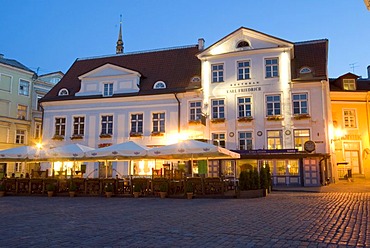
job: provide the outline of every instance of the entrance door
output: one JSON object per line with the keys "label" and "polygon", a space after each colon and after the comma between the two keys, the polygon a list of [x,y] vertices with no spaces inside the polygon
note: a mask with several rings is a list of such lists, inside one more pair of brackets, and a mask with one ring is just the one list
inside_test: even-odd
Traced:
{"label": "entrance door", "polygon": [[303,158],[304,170],[304,186],[318,186],[320,181],[319,174],[319,168],[317,159],[313,158],[305,158],[304,160]]}
{"label": "entrance door", "polygon": [[218,177],[219,175],[219,165],[218,160],[209,160],[208,163],[208,177]]}
{"label": "entrance door", "polygon": [[356,149],[356,151],[348,151],[348,150],[344,152],[345,154],[345,160],[349,163],[348,166],[348,167],[352,169],[352,173],[356,174],[360,174],[361,172],[361,170],[359,160],[359,153]]}
{"label": "entrance door", "polygon": [[107,167],[105,162],[99,162],[99,178],[111,178],[112,176],[112,171],[113,173],[112,163],[110,160],[107,164]]}

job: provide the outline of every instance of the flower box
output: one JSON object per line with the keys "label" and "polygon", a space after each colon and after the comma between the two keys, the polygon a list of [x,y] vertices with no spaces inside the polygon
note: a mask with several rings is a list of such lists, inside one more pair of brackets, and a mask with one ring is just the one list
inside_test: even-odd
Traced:
{"label": "flower box", "polygon": [[142,133],[138,132],[130,132],[129,136],[132,137],[141,137],[144,135]]}
{"label": "flower box", "polygon": [[110,138],[113,136],[110,134],[100,134],[100,136],[98,137],[103,138]]}
{"label": "flower box", "polygon": [[238,122],[249,122],[253,121],[254,118],[250,116],[246,117],[240,117],[238,118]]}
{"label": "flower box", "polygon": [[98,143],[98,148],[100,148],[107,147],[112,145],[112,143],[100,143],[99,145]]}
{"label": "flower box", "polygon": [[83,135],[73,135],[69,138],[72,140],[78,140],[83,139]]}
{"label": "flower box", "polygon": [[308,119],[312,117],[308,114],[297,114],[292,117],[297,120],[304,119]]}
{"label": "flower box", "polygon": [[283,117],[279,115],[275,115],[271,116],[267,116],[267,120],[272,121],[276,121],[283,120]]}
{"label": "flower box", "polygon": [[153,132],[152,131],[151,136],[164,136],[164,133],[162,132]]}
{"label": "flower box", "polygon": [[220,123],[224,123],[225,122],[225,118],[214,118],[216,119],[212,119],[211,122],[215,124]]}
{"label": "flower box", "polygon": [[52,138],[52,140],[57,140],[61,141],[64,140],[64,136],[62,135],[54,135]]}
{"label": "flower box", "polygon": [[188,124],[189,123],[191,125],[196,125],[201,124],[201,120],[199,119],[195,120],[189,120]]}

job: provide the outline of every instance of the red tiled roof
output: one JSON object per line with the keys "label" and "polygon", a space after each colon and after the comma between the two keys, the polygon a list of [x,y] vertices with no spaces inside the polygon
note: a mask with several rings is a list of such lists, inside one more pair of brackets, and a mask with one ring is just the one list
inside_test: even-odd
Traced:
{"label": "red tiled roof", "polygon": [[322,40],[318,40],[302,42],[298,42],[294,44],[294,58],[292,62],[292,79],[298,79],[302,76],[299,74],[299,70],[303,67],[309,67],[312,71],[312,75],[314,79],[327,79],[328,75],[327,76],[328,53],[328,42],[327,38]]}
{"label": "red tiled roof", "polygon": [[62,97],[58,97],[59,89],[66,88],[69,92],[69,97],[63,97],[65,99],[71,99],[80,90],[81,82],[78,77],[97,68],[109,63],[110,64],[136,71],[141,74],[140,83],[140,93],[148,94],[149,92],[158,93],[162,90],[153,90],[153,85],[158,81],[165,81],[167,88],[162,91],[169,92],[176,92],[190,88],[201,88],[200,82],[195,85],[191,82],[191,78],[195,76],[200,76],[201,70],[201,63],[195,55],[199,52],[198,48],[195,44],[194,46],[136,53],[109,56],[96,58],[82,59],[76,60],[59,83],[43,98],[43,101],[56,100]]}

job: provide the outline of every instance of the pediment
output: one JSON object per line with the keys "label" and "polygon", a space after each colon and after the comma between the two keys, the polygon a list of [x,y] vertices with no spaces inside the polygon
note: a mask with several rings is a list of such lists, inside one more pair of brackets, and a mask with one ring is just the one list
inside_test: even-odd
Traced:
{"label": "pediment", "polygon": [[[245,51],[262,50],[278,48],[284,47],[285,48],[292,48],[294,44],[291,42],[272,36],[250,29],[242,27],[235,31],[230,34],[226,36],[198,54],[198,58],[200,58],[215,55],[225,54],[245,50]],[[237,47],[240,42],[248,43],[248,46]]]}
{"label": "pediment", "polygon": [[114,65],[110,64],[106,64],[104,65],[99,67],[93,70],[78,77],[81,80],[92,79],[108,77],[121,77],[134,76],[138,77],[142,76],[136,71],[131,70],[129,69]]}

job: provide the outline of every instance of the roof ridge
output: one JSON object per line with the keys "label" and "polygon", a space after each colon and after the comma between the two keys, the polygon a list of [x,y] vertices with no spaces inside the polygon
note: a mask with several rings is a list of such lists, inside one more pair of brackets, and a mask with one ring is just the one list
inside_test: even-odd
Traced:
{"label": "roof ridge", "polygon": [[306,41],[294,42],[294,45],[309,44],[314,44],[319,43],[326,42],[329,40],[325,38],[321,39],[311,40]]}
{"label": "roof ridge", "polygon": [[81,58],[77,58],[77,61],[94,59],[105,58],[121,56],[131,55],[148,53],[165,51],[176,50],[182,49],[193,48],[197,47],[197,45],[187,45],[183,46],[179,46],[166,48],[155,49],[149,50],[137,51],[120,54],[103,55],[99,56],[94,56]]}

